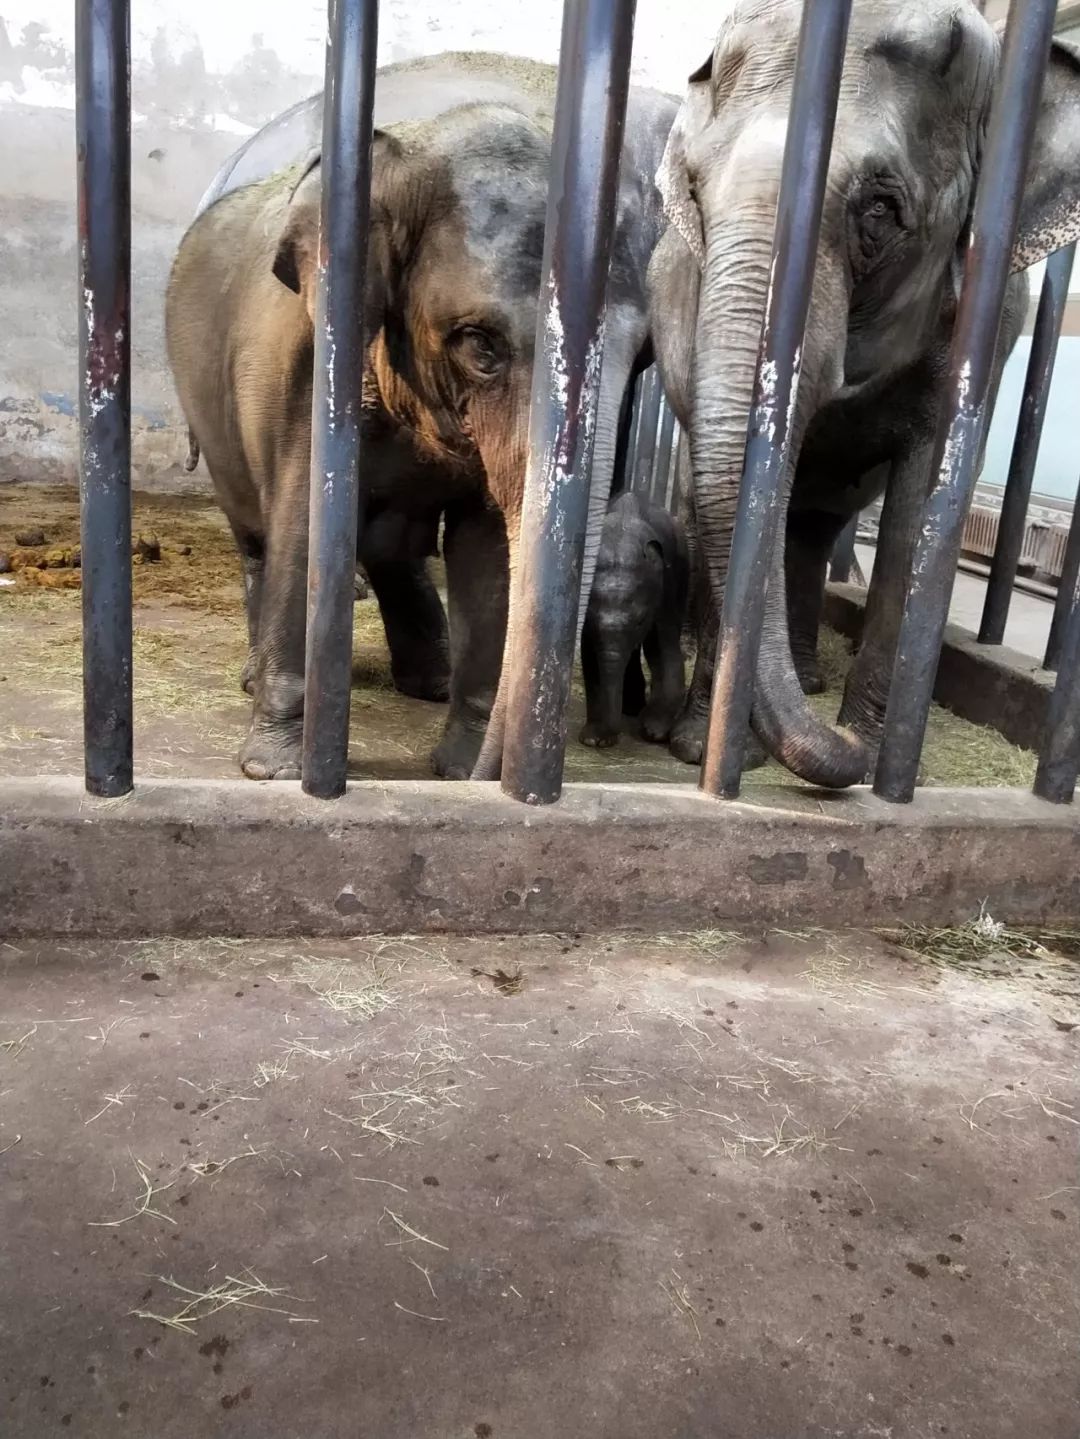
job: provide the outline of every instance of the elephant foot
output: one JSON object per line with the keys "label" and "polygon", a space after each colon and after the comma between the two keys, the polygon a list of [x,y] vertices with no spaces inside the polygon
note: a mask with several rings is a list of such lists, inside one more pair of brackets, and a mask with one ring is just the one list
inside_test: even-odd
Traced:
{"label": "elephant foot", "polygon": [[402,675],[395,673],[393,679],[395,689],[400,693],[410,697],[431,702],[444,703],[449,700],[449,676],[445,674],[416,674]]}
{"label": "elephant foot", "polygon": [[[676,723],[671,733],[669,748],[672,754],[684,763],[698,765],[702,762],[707,734],[707,719],[688,716],[683,716]],[[744,772],[762,767],[768,760],[768,753],[752,730],[746,737],[743,766]]]}
{"label": "elephant foot", "polygon": [[354,603],[368,599],[371,594],[371,587],[366,577],[361,570],[357,569],[354,575]]}
{"label": "elephant foot", "polygon": [[240,753],[240,766],[245,777],[254,780],[297,780],[301,778],[302,719],[273,723],[254,721]]}
{"label": "elephant foot", "polygon": [[614,747],[619,743],[620,734],[618,730],[596,722],[588,722],[582,728],[579,735],[580,743],[588,747],[601,749]]}
{"label": "elephant foot", "polygon": [[661,744],[667,742],[672,733],[678,712],[678,705],[650,700],[641,717],[641,732],[644,739],[651,743]]}
{"label": "elephant foot", "polygon": [[430,755],[431,768],[436,776],[449,780],[466,780],[470,778],[478,758],[484,735],[483,728],[473,729],[458,724],[448,728]]}
{"label": "elephant foot", "polygon": [[670,752],[682,762],[691,765],[700,765],[704,751],[707,729],[707,718],[684,714],[677,719],[670,732],[669,743]]}

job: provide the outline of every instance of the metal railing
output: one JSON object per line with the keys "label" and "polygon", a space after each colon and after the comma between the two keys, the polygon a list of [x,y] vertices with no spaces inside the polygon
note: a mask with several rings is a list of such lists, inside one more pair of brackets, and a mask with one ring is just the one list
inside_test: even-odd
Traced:
{"label": "metal railing", "polygon": [[[634,20],[634,0],[565,0],[521,541],[518,646],[511,655],[502,785],[516,799],[547,803],[560,795],[579,605],[588,484]],[[133,784],[130,415],[130,0],[82,0],[77,9],[77,106],[80,256],[81,469],[86,785],[93,795],[120,795]],[[331,0],[326,63],[322,220],[318,276],[302,786],[317,797],[338,796],[346,784],[353,584],[362,465],[359,406],[365,340],[362,327],[378,0]],[[987,410],[995,343],[1054,18],[1054,0],[1013,0],[980,176],[928,495],[902,626],[874,789],[885,800],[911,801]],[[718,797],[738,795],[771,555],[777,543],[796,385],[852,0],[805,0],[774,242],[774,261],[722,617],[703,788]],[[1052,259],[1045,283],[983,624],[983,639],[1001,639],[1074,250]],[[1074,519],[1047,659],[1058,671],[1034,790],[1049,801],[1072,799],[1080,760],[1080,524]],[[676,424],[653,371],[642,377],[627,464],[631,484],[665,505],[675,503]]]}

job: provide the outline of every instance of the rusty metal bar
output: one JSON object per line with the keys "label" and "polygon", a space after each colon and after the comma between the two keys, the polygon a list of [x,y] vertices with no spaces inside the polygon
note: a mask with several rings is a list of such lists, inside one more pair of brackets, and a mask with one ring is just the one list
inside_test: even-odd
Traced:
{"label": "rusty metal bar", "polygon": [[671,509],[671,488],[675,426],[675,415],[669,404],[664,399],[661,390],[661,408],[652,481],[652,498],[654,503]]}
{"label": "rusty metal bar", "polygon": [[302,788],[320,798],[336,798],[346,789],[352,664],[353,607],[358,531],[361,390],[364,355],[363,323],[379,0],[330,0],[326,58],[322,152],[322,190],[315,339]]}
{"label": "rusty metal bar", "polygon": [[990,389],[995,347],[1053,28],[1055,0],[1014,0],[1007,23],[1002,64],[979,177],[963,284],[951,346],[940,421],[930,473],[934,478],[923,516],[903,618],[873,792],[892,803],[912,800],[961,545],[963,528],[971,500]]}
{"label": "rusty metal bar", "polygon": [[978,639],[981,644],[1002,644],[1022,548],[1028,509],[1076,248],[1075,242],[1048,258],[1035,324],[1020,411],[1000,517],[998,539],[992,561]]}
{"label": "rusty metal bar", "polygon": [[1041,750],[1034,785],[1034,794],[1053,803],[1068,803],[1073,799],[1080,765],[1080,574],[1074,571],[1067,598],[1056,684],[1048,706],[1045,736]]}
{"label": "rusty metal bar", "polygon": [[634,456],[634,471],[631,487],[645,498],[650,498],[652,494],[654,464],[656,459],[662,388],[656,367],[652,366],[641,376]]}
{"label": "rusty metal bar", "polygon": [[1048,670],[1058,670],[1072,594],[1080,576],[1080,489],[1074,501],[1068,538],[1049,633],[1043,667]]}
{"label": "rusty metal bar", "polygon": [[712,794],[734,799],[739,793],[764,615],[768,570],[776,542],[785,472],[789,461],[789,428],[799,376],[798,355],[803,342],[817,253],[818,237],[852,0],[805,0],[778,201],[772,268],[750,418],[744,466],[720,625],[709,734],[702,770],[702,788]]}
{"label": "rusty metal bar", "polygon": [[836,583],[848,583],[855,563],[855,550],[860,513],[856,512],[838,536],[830,559],[829,580]]}
{"label": "rusty metal bar", "polygon": [[130,427],[130,17],[128,0],[83,0],[76,8],[76,110],[79,252],[80,465],[85,782],[90,794],[110,797],[128,793],[133,784],[132,621]]}
{"label": "rusty metal bar", "polygon": [[551,803],[561,794],[569,696],[579,608],[593,436],[603,347],[606,285],[615,226],[618,175],[627,100],[635,8],[634,0],[565,0],[546,227],[543,279],[538,313],[527,474],[521,526],[519,574],[521,589],[515,651],[511,657],[502,779],[504,792],[526,803]]}

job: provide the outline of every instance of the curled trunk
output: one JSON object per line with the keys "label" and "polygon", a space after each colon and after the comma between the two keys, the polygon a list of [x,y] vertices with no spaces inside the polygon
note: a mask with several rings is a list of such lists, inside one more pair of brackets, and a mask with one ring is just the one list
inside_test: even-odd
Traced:
{"label": "curled trunk", "polygon": [[[710,209],[716,220],[706,225],[706,270],[701,289],[694,360],[691,447],[695,504],[699,534],[717,605],[721,605],[734,528],[772,254],[775,188],[761,184],[759,171],[753,196],[740,201],[725,191]],[[783,537],[795,461],[810,413],[842,365],[847,303],[837,303],[836,275],[819,259],[790,439],[791,464],[783,480],[776,544],[767,582],[764,623],[755,683],[753,727],[771,754],[804,781],[831,787],[844,787],[864,780],[869,760],[862,744],[851,732],[834,730],[818,720],[807,704],[792,661],[788,630],[784,570]]]}

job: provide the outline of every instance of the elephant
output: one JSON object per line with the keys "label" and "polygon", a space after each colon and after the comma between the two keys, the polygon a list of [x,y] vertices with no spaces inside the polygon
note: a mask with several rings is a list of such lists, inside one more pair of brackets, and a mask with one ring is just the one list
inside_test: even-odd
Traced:
{"label": "elephant", "polygon": [[[582,631],[581,654],[586,700],[586,722],[579,737],[584,745],[603,748],[618,744],[623,713],[640,714],[642,735],[651,742],[664,742],[680,709],[686,685],[681,641],[689,584],[689,559],[685,534],[678,518],[634,491],[623,491],[611,501],[602,532],[597,564]],[[637,689],[642,648],[649,668],[650,683],[647,703]]]}
{"label": "elephant", "polygon": [[[506,626],[508,578],[516,553],[526,463],[530,388],[543,250],[556,71],[512,56],[449,54],[380,70],[376,87],[371,204],[363,324],[367,344],[361,410],[361,558],[387,619],[378,561],[419,560],[433,548],[441,514],[449,609],[449,715],[431,765],[443,777],[467,778],[476,761],[499,680]],[[322,98],[315,95],[254,136],[204,198],[203,210],[181,242],[166,297],[166,333],[174,378],[194,441],[203,453],[250,573],[253,719],[240,756],[243,774],[256,779],[297,777],[302,723],[314,309],[321,183],[318,143]],[[620,181],[619,209],[590,494],[590,538],[594,557],[609,494],[621,398],[647,347],[645,268],[664,221],[654,179],[678,105],[658,92],[634,89],[629,103]],[[416,570],[393,606],[411,621],[402,667],[439,676],[441,656],[430,583]],[[366,551],[372,537],[397,524],[408,550]]]}
{"label": "elephant", "polygon": [[[839,789],[866,779],[879,744],[914,545],[928,486],[947,358],[988,114],[1000,71],[1000,37],[969,0],[854,0],[790,437],[790,458],[782,489],[782,535],[770,568],[753,703],[753,726],[769,752],[805,781]],[[801,19],[800,0],[731,0],[711,55],[691,77],[658,177],[670,223],[650,262],[649,289],[656,357],[670,402],[690,437],[694,509],[714,602],[719,607],[733,530],[772,254],[773,230]],[[998,377],[1027,305],[1027,281],[1020,271],[1077,236],[1080,216],[1080,60],[1067,46],[1053,43],[994,365]],[[884,510],[861,647],[847,681],[837,729],[816,719],[802,691],[817,687],[813,655],[828,555],[847,519],[885,492]],[[701,709],[699,676],[686,706]]]}

